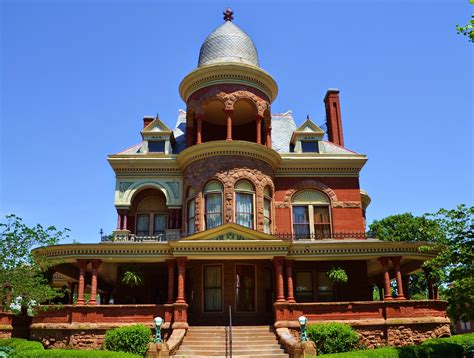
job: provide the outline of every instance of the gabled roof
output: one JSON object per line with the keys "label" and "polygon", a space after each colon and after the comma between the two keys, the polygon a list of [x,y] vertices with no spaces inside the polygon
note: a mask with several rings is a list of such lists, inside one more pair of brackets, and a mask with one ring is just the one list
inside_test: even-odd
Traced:
{"label": "gabled roof", "polygon": [[157,117],[150,123],[141,131],[142,136],[148,134],[172,134],[172,131]]}
{"label": "gabled roof", "polygon": [[295,140],[297,135],[301,135],[319,137],[321,140],[325,133],[318,125],[317,125],[311,120],[309,116],[308,116],[301,126],[294,130],[291,139],[291,143],[294,143]]}
{"label": "gabled roof", "polygon": [[233,223],[227,223],[211,229],[199,232],[184,238],[186,241],[190,240],[194,241],[205,240],[216,240],[220,241],[225,240],[280,240],[272,235],[250,229],[246,227]]}

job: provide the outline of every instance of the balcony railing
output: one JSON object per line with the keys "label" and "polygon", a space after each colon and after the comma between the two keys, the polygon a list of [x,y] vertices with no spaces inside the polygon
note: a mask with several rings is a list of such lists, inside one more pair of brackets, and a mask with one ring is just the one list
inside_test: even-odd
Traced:
{"label": "balcony railing", "polygon": [[168,230],[152,235],[141,235],[133,234],[123,230],[115,230],[112,235],[102,236],[101,239],[102,242],[165,242],[177,240],[181,238],[181,234],[179,230]]}
{"label": "balcony railing", "polygon": [[334,232],[330,234],[314,233],[316,234],[305,234],[283,233],[276,233],[275,236],[281,239],[288,240],[296,241],[301,240],[314,240],[337,239],[366,239],[366,233],[362,231],[361,232],[357,231],[356,232],[350,231],[352,232]]}

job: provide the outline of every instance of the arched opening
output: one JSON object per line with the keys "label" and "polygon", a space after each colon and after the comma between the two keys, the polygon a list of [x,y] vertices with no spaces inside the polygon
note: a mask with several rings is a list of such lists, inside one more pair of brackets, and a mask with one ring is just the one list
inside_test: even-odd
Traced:
{"label": "arched opening", "polygon": [[138,192],[132,199],[132,203],[129,214],[129,223],[128,228],[135,236],[140,238],[164,236],[168,226],[168,209],[166,203],[166,198],[161,190],[154,188],[147,188]]}
{"label": "arched opening", "polygon": [[306,189],[293,194],[292,201],[293,234],[296,239],[322,239],[331,237],[330,199],[323,193],[313,189]]}
{"label": "arched opening", "polygon": [[253,229],[255,228],[255,191],[254,187],[251,182],[245,180],[241,180],[236,183],[234,188],[235,194],[235,223],[239,225]]}
{"label": "arched opening", "polygon": [[257,141],[256,127],[257,123],[257,110],[256,106],[254,102],[247,99],[240,99],[234,103],[234,109],[232,113],[232,140],[238,140],[247,141],[256,143]]}
{"label": "arched opening", "polygon": [[226,124],[227,122],[227,115],[225,111],[224,112],[225,107],[222,101],[216,99],[212,99],[205,104],[203,121],[202,122],[202,136],[201,140],[203,143],[206,142],[218,140],[226,140],[227,130]]}

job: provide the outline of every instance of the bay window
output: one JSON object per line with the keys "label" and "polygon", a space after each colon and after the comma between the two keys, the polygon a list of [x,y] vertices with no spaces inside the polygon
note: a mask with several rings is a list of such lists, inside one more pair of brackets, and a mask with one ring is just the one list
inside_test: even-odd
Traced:
{"label": "bay window", "polygon": [[210,229],[222,225],[222,199],[223,187],[221,183],[217,181],[210,181],[206,186],[204,190],[205,212],[205,225],[206,229]]}
{"label": "bay window", "polygon": [[254,189],[251,183],[244,180],[240,180],[235,186],[235,223],[242,226],[253,229],[254,227]]}

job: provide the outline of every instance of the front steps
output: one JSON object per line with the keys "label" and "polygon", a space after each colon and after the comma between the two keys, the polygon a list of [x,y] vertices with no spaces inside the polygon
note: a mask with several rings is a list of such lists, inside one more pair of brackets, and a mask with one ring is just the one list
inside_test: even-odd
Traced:
{"label": "front steps", "polygon": [[[232,328],[232,358],[252,358],[256,357],[269,358],[289,358],[288,354],[285,354],[278,342],[275,334],[271,327],[267,326],[236,326]],[[174,357],[177,358],[195,358],[206,357],[223,358],[230,357],[230,350],[226,338],[228,334],[228,328],[223,326],[190,326],[179,349]]]}

